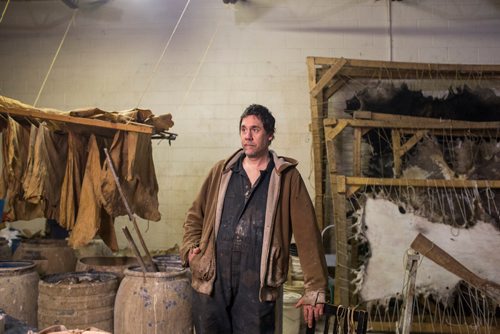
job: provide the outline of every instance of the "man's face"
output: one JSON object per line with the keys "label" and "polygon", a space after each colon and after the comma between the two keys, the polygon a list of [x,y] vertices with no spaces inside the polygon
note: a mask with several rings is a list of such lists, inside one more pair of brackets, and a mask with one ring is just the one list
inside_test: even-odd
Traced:
{"label": "man's face", "polygon": [[243,150],[247,157],[253,158],[257,158],[262,157],[268,154],[268,148],[271,142],[272,138],[272,134],[268,134],[264,129],[262,121],[257,117],[253,115],[249,115],[242,120],[240,128],[240,136]]}

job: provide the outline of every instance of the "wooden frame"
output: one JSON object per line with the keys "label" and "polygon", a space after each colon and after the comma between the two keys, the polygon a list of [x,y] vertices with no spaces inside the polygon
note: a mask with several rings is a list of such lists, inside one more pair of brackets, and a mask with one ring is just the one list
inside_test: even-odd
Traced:
{"label": "wooden frame", "polygon": [[314,164],[315,206],[319,227],[324,228],[331,212],[325,212],[325,203],[331,202],[331,195],[326,192],[327,167],[325,133],[322,122],[328,117],[328,100],[337,92],[353,79],[402,79],[407,80],[438,79],[475,79],[479,80],[500,79],[500,65],[476,65],[397,62],[350,59],[346,58],[307,57],[308,77],[310,96],[311,128],[313,144]]}
{"label": "wooden frame", "polygon": [[[387,179],[361,177],[361,137],[373,128],[390,128],[394,161],[394,169],[398,177],[401,170],[401,157],[427,134],[462,135],[472,133],[480,135],[499,134],[500,122],[483,123],[445,120],[430,120],[426,118],[372,113],[368,111],[357,112],[352,119],[328,118],[328,100],[352,79],[402,79],[406,80],[439,79],[483,79],[493,80],[500,79],[500,65],[464,65],[374,61],[337,58],[307,57],[309,76],[311,119],[311,127],[313,142],[315,183],[315,206],[319,228],[324,228],[331,219],[335,223],[337,258],[337,264],[335,272],[336,280],[334,298],[334,304],[351,305],[355,302],[349,284],[352,253],[349,249],[348,240],[350,233],[350,226],[346,216],[347,210],[346,205],[347,199],[364,186],[371,185],[430,187],[450,187],[463,188],[476,187],[500,188],[500,180],[415,180],[396,178]],[[335,141],[346,128],[353,128],[353,176],[347,176],[340,173],[337,164],[339,159],[335,155]],[[401,143],[402,136],[411,134],[410,139]],[[333,210],[328,209],[327,203],[331,203]],[[330,186],[330,194],[325,190]],[[378,329],[381,324],[374,324]],[[427,328],[435,328],[432,324]]]}
{"label": "wooden frame", "polygon": [[[391,115],[382,115],[385,120],[347,119],[325,119],[324,127],[333,202],[335,210],[334,220],[337,234],[337,259],[335,297],[335,304],[350,305],[352,297],[348,287],[343,283],[351,281],[349,271],[351,267],[351,259],[347,250],[349,232],[349,228],[346,218],[345,201],[362,187],[370,185],[393,186],[470,188],[500,188],[500,180],[428,179],[382,178],[376,178],[362,177],[360,165],[361,157],[361,134],[373,128],[381,128],[390,129],[393,144],[401,142],[401,137],[403,133],[413,132],[413,136],[402,145],[393,145],[393,156],[396,175],[401,166],[400,158],[428,132],[434,131],[438,134],[455,135],[462,135],[465,130],[470,133],[480,135],[491,130],[497,131],[500,127],[500,122],[469,122],[446,120],[438,122],[433,119],[413,117],[397,116],[390,120]],[[354,128],[354,151],[353,158],[354,172],[353,176],[340,175],[337,171],[337,160],[334,148],[336,137],[348,127]],[[375,119],[380,115],[374,114]]]}
{"label": "wooden frame", "polygon": [[152,135],[154,132],[154,127],[146,124],[136,123],[131,122],[126,124],[124,123],[116,123],[103,120],[80,117],[75,117],[57,110],[47,109],[39,109],[12,99],[0,96],[0,114],[8,115],[25,119],[33,123],[38,123],[42,120],[66,126],[67,125],[79,126],[114,130],[120,130],[134,132],[146,133]]}

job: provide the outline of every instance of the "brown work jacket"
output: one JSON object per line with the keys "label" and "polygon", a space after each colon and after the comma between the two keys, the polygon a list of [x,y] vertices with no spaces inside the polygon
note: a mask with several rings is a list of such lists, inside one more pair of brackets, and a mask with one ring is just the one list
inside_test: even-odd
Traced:
{"label": "brown work jacket", "polygon": [[[326,264],[321,237],[317,224],[313,206],[302,177],[296,168],[297,162],[290,158],[276,156],[275,152],[271,151],[275,164],[269,186],[266,210],[260,271],[260,301],[273,301],[277,299],[280,287],[286,280],[289,267],[289,249],[293,232],[299,255],[304,278],[304,303],[313,305],[325,302],[325,292],[327,285],[327,277]],[[183,264],[191,268],[193,288],[201,293],[210,294],[215,280],[215,243],[220,223],[225,193],[232,173],[231,168],[238,160],[243,151],[240,149],[225,161],[220,161],[212,168],[199,193],[188,212],[184,225],[184,238],[180,251]],[[202,251],[188,264],[189,250],[198,246]]]}

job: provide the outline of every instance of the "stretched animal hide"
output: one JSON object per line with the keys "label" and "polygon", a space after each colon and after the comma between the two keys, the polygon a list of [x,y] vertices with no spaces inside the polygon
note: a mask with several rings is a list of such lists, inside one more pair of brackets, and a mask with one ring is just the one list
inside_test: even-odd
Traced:
{"label": "stretched animal hide", "polygon": [[399,87],[395,87],[393,83],[380,82],[373,85],[369,85],[360,91],[355,93],[355,96],[346,101],[346,112],[350,113],[357,110],[362,110],[380,113],[385,113],[414,116],[473,121],[500,121],[500,99],[492,89],[481,87],[476,87],[472,89],[466,85],[454,88],[450,87],[447,95],[442,98],[437,98],[430,96],[426,96],[420,91],[411,91],[405,82]]}
{"label": "stretched animal hide", "polygon": [[[500,231],[494,228],[490,223],[478,222],[474,227],[466,229],[455,228],[442,224],[435,224],[423,218],[410,213],[402,214],[397,205],[387,200],[379,198],[374,199],[368,198],[361,214],[366,229],[365,234],[370,250],[370,256],[366,263],[363,278],[359,285],[359,294],[363,301],[381,299],[398,295],[402,290],[404,280],[405,266],[404,260],[407,249],[418,233],[422,233],[430,239],[439,242],[440,247],[450,254],[473,272],[484,278],[500,284],[500,269],[497,252],[500,247]],[[424,258],[417,268],[416,288],[418,293],[430,294],[446,299],[452,294],[460,279],[428,259]]]}

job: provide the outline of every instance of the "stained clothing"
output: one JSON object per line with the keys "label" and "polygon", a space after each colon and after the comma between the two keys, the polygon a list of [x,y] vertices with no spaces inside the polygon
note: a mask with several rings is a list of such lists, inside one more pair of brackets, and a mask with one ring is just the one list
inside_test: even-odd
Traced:
{"label": "stained clothing", "polygon": [[250,181],[242,165],[243,155],[232,169],[232,175],[229,182],[224,201],[221,223],[216,244],[216,254],[217,272],[212,296],[194,292],[193,316],[196,332],[200,334],[239,333],[274,333],[274,302],[267,302],[261,303],[259,299],[260,274],[260,263],[268,188],[271,174],[274,164],[272,159],[267,167],[252,186]]}
{"label": "stained clothing", "polygon": [[76,222],[77,214],[79,210],[79,203],[81,194],[81,190],[87,158],[88,138],[72,131],[68,131],[68,154],[64,178],[61,188],[61,194],[65,194],[61,198],[59,212],[59,217],[58,224],[68,230],[72,230]]}
{"label": "stained clothing", "polygon": [[23,179],[24,199],[28,202],[35,204],[39,203],[43,203],[44,209],[44,216],[49,219],[59,220],[59,212],[61,193],[60,189],[64,178],[68,147],[67,142],[67,135],[52,131],[44,124],[39,124],[38,130],[33,124],[31,127],[30,144],[33,135],[35,138],[33,147],[30,145],[30,150],[26,170]]}
{"label": "stained clothing", "polygon": [[[266,205],[261,256],[257,257],[260,267],[259,298],[261,302],[276,300],[279,295],[279,288],[286,281],[289,263],[289,248],[293,231],[299,254],[302,270],[304,274],[304,304],[325,303],[325,293],[327,285],[326,265],[320,233],[317,226],[313,205],[301,176],[295,167],[298,163],[293,159],[277,156],[274,152],[270,151],[275,166],[270,174]],[[224,200],[233,172],[232,168],[244,153],[241,148],[227,160],[218,162],[211,170],[187,215],[184,225],[184,238],[180,251],[183,264],[188,266],[188,254],[192,248],[199,247],[200,251],[189,264],[192,274],[192,286],[199,293],[211,295],[216,277],[216,242],[221,224]]]}
{"label": "stained clothing", "polygon": [[[112,250],[118,250],[114,226],[114,218],[128,214],[108,164],[104,162],[104,147],[108,149],[122,189],[131,211],[141,218],[158,222],[161,217],[158,207],[158,188],[152,154],[151,135],[147,133],[109,129],[100,126],[90,127],[84,121],[79,125],[75,123],[66,125],[61,122],[34,123],[38,127],[26,125],[33,122],[19,122],[8,116],[0,119],[0,133],[2,137],[0,177],[0,197],[5,199],[4,218],[9,221],[30,220],[43,217],[55,219],[60,225],[68,230],[72,230],[70,244],[76,248],[84,245],[91,241],[97,233]],[[154,133],[161,133],[173,126],[171,114],[156,116],[149,110],[135,109],[123,112],[108,112],[93,108],[89,109],[71,111],[69,115],[78,118],[86,117],[116,123],[126,123],[130,122],[150,124],[154,129]],[[7,111],[24,111],[45,118],[44,114],[53,114],[67,116],[69,113],[51,109],[40,109],[0,95],[0,109]]]}
{"label": "stained clothing", "polygon": [[26,220],[30,220],[43,217],[44,213],[44,207],[42,202],[36,203],[28,202],[24,199],[23,178],[26,171],[30,153],[30,145],[34,145],[35,140],[30,138],[30,129],[22,125],[8,115],[6,123],[6,128],[2,130],[2,164],[0,186],[0,198],[5,198],[4,217],[7,221]]}

